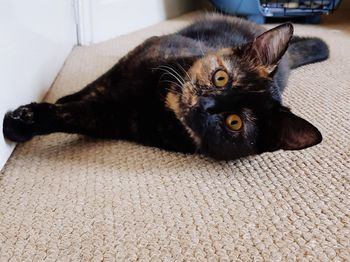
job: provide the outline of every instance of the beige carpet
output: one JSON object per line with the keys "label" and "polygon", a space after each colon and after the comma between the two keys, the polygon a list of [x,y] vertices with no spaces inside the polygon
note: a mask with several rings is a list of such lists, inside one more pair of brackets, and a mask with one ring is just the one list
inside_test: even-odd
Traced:
{"label": "beige carpet", "polygon": [[[296,33],[322,37],[330,45],[331,57],[328,61],[303,67],[293,72],[285,96],[285,103],[320,128],[324,136],[323,144],[303,151],[270,153],[229,162],[218,162],[198,156],[171,153],[122,141],[97,141],[72,135],[58,134],[37,138],[17,148],[0,177],[0,261],[184,261],[288,261],[292,260],[313,261],[341,261],[350,260],[350,80],[350,37],[337,31],[309,26],[296,26]],[[89,47],[78,47],[74,49],[57,79],[47,99],[51,101],[62,95],[79,89],[106,70],[128,50],[150,35],[170,32],[186,24],[191,18],[187,16],[160,24],[147,29],[100,44]]]}

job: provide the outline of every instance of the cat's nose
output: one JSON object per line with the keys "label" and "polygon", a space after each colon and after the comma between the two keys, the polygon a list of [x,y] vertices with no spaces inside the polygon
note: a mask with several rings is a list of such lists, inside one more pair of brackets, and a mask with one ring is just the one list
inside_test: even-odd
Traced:
{"label": "cat's nose", "polygon": [[207,97],[200,97],[199,100],[199,105],[202,110],[203,111],[211,113],[211,110],[212,112],[215,106],[215,100],[213,98]]}

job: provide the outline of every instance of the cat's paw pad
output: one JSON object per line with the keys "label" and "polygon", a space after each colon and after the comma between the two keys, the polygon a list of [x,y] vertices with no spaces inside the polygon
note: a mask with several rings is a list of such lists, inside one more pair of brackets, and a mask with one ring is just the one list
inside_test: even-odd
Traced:
{"label": "cat's paw pad", "polygon": [[13,141],[18,142],[24,142],[29,140],[33,137],[34,133],[34,126],[35,122],[34,118],[33,103],[28,105],[22,106],[12,112],[9,112],[5,115],[3,123],[3,133],[6,138]]}
{"label": "cat's paw pad", "polygon": [[24,123],[27,124],[33,124],[34,122],[34,113],[30,106],[22,106],[20,107],[11,113],[10,114],[13,119]]}

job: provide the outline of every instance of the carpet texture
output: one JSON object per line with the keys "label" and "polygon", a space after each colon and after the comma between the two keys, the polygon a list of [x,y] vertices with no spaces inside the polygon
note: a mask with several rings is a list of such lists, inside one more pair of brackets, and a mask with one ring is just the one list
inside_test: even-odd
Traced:
{"label": "carpet texture", "polygon": [[[75,135],[55,134],[44,137],[38,137],[27,143],[19,145],[0,176],[0,261],[208,261],[287,261],[291,260],[310,261],[350,261],[350,77],[350,37],[340,32],[316,26],[299,26],[295,28],[296,34],[318,36],[324,39],[330,46],[331,56],[328,61],[300,68],[292,72],[284,97],[285,104],[291,107],[294,112],[311,121],[321,130],[325,140],[319,145],[302,151],[268,153],[235,161],[217,162],[203,157],[169,152],[122,141],[105,141],[86,138]],[[148,36],[171,32],[187,24],[192,19],[191,15],[161,23],[155,26],[90,47],[76,47],[73,51],[55,82],[46,100],[53,101],[60,96],[78,90],[111,67],[120,57]]]}

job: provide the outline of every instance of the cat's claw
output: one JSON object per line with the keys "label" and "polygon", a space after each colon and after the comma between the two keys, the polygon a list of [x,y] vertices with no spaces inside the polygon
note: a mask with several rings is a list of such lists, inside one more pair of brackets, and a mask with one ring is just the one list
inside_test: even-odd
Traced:
{"label": "cat's claw", "polygon": [[15,110],[16,111],[9,112],[5,115],[3,123],[3,133],[6,138],[12,141],[17,142],[24,142],[30,140],[34,135],[34,123],[35,125],[34,117],[34,113],[32,108],[32,104],[22,106]]}

